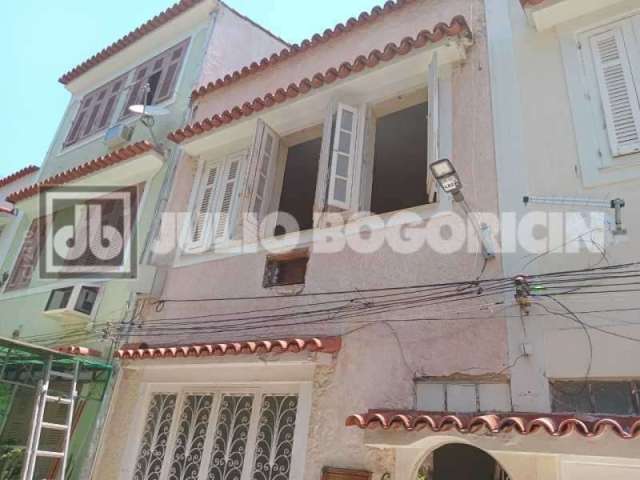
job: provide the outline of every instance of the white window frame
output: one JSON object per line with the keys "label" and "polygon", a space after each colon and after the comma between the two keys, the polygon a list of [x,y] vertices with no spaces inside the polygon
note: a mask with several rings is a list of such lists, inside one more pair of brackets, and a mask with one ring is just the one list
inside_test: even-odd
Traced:
{"label": "white window frame", "polygon": [[[585,187],[592,187],[640,178],[640,153],[633,153],[614,157],[611,149],[607,130],[603,127],[605,119],[600,102],[600,93],[589,79],[586,69],[591,63],[583,61],[584,56],[590,55],[590,45],[586,37],[605,30],[612,24],[640,14],[640,8],[629,9],[629,3],[623,3],[598,13],[585,16],[578,20],[571,21],[557,27],[567,85],[567,89],[575,133],[577,155],[581,170],[582,181]],[[595,79],[595,72],[591,72],[591,78]]]}
{"label": "white window frame", "polygon": [[[243,149],[222,155],[199,159],[196,175],[194,179],[191,197],[189,201],[189,213],[186,217],[183,229],[181,244],[185,254],[195,254],[205,252],[212,248],[232,242],[235,232],[241,204],[240,192],[246,172],[248,149]],[[194,245],[192,238],[192,231],[193,218],[202,198],[204,186],[203,182],[207,167],[214,164],[218,166],[218,170],[213,189],[214,194],[210,203],[209,210],[210,217],[204,227],[202,245]],[[229,164],[240,157],[234,188],[234,196],[230,206],[228,218],[229,224],[225,237],[216,241],[215,237],[219,216],[215,215],[222,200],[224,186]]]}
{"label": "white window frame", "polygon": [[304,477],[305,457],[311,407],[311,398],[312,386],[311,382],[283,382],[281,383],[239,383],[235,384],[197,383],[193,384],[175,383],[147,383],[141,385],[141,394],[135,408],[134,422],[129,437],[127,452],[123,457],[123,470],[127,479],[133,478],[141,441],[143,437],[148,407],[154,394],[177,394],[177,400],[172,419],[160,480],[167,480],[175,446],[175,439],[184,398],[189,394],[202,394],[209,393],[214,395],[214,400],[209,421],[203,452],[203,457],[199,472],[199,478],[206,479],[210,458],[213,439],[216,430],[219,402],[222,395],[246,394],[254,395],[249,431],[244,462],[244,473],[241,480],[250,480],[255,457],[255,446],[263,395],[297,395],[298,397],[289,480],[296,480]]}
{"label": "white window frame", "polygon": [[[296,131],[322,124],[322,148],[320,154],[318,177],[314,207],[317,211],[324,207],[329,188],[329,163],[325,157],[330,156],[329,143],[323,139],[331,134],[332,118],[339,102],[347,104],[358,108],[359,112],[357,135],[363,136],[365,107],[387,100],[393,96],[387,91],[374,90],[358,95],[336,92],[327,93],[324,105],[325,109],[317,108],[301,112],[305,123],[288,126],[281,124],[266,116],[271,126],[285,139],[295,125]],[[314,234],[322,236],[324,232],[333,232],[337,228],[323,225],[323,215],[316,215],[313,228],[300,232],[294,232],[278,237],[264,238],[261,242],[254,244],[231,242],[216,247],[215,251],[201,251],[196,256],[184,248],[174,257],[173,266],[180,267],[198,264],[204,262],[219,260],[247,253],[258,253],[264,251],[276,251],[294,247],[303,248],[312,245]],[[453,77],[454,65],[443,56],[438,55],[441,60],[437,68],[438,90],[438,153],[441,158],[451,158],[453,151]],[[385,222],[401,212],[416,213],[422,220],[451,213],[453,205],[451,196],[442,192],[437,184],[437,201],[410,208],[379,215]],[[227,143],[221,139],[214,145],[207,155],[221,155],[233,146],[237,146],[241,141],[236,139],[248,132],[244,139],[244,145],[250,145],[252,139],[247,137],[254,134],[255,127],[246,127],[235,136],[229,132],[232,139]],[[423,74],[424,82],[414,83],[403,91],[393,92],[397,94],[410,92],[420,88],[429,88],[429,82],[435,78],[429,75],[434,55],[425,55],[423,66]],[[284,159],[279,154],[274,192],[275,198],[280,199],[282,185],[280,176],[284,174]],[[352,203],[360,201],[361,195],[359,189],[353,188]],[[194,196],[198,194],[192,189],[188,210],[192,213],[195,203]],[[362,144],[357,146],[355,154],[358,162],[363,154]],[[354,182],[360,182],[361,172],[355,172],[353,178]],[[395,220],[388,228],[396,228],[404,222]],[[182,245],[187,246],[188,235],[182,237]],[[366,222],[369,216],[356,220]],[[353,213],[351,209],[343,213]],[[374,221],[367,225],[376,225]]]}

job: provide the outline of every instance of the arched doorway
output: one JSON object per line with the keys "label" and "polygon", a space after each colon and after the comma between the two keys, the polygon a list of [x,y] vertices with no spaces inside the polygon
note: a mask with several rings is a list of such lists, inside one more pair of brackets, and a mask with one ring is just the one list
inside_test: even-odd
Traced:
{"label": "arched doorway", "polygon": [[440,447],[433,451],[424,461],[418,471],[417,480],[510,480],[509,476],[494,458],[482,450],[467,444],[451,443]]}

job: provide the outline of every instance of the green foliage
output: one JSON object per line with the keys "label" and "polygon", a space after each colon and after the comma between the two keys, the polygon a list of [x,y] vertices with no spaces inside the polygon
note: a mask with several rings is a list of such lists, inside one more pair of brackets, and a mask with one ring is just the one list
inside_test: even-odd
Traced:
{"label": "green foliage", "polygon": [[5,447],[0,447],[0,480],[13,480],[19,477],[25,449],[22,447],[3,446]]}

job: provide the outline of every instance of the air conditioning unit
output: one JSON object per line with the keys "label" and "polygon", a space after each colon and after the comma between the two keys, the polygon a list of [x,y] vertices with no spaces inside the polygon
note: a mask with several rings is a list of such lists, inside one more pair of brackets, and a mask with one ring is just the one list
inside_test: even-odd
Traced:
{"label": "air conditioning unit", "polygon": [[133,126],[127,126],[122,123],[119,123],[107,129],[104,136],[103,141],[109,149],[113,149],[117,148],[130,141],[133,131]]}
{"label": "air conditioning unit", "polygon": [[63,319],[79,319],[90,320],[95,312],[98,296],[100,289],[98,286],[81,284],[52,290],[49,296],[45,309],[43,313],[48,316]]}

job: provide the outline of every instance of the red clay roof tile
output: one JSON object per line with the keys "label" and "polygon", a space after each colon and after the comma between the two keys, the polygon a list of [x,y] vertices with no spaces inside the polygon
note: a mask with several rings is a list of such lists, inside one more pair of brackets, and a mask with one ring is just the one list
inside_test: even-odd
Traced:
{"label": "red clay roof tile", "polygon": [[332,39],[337,38],[348,32],[377,20],[389,13],[398,10],[407,5],[414,3],[417,0],[399,0],[393,1],[389,0],[382,7],[376,6],[369,12],[362,12],[357,18],[351,17],[344,24],[339,23],[332,29],[327,29],[321,34],[317,33],[297,44],[291,46],[273,54],[268,58],[264,58],[258,62],[254,62],[224,77],[208,83],[197,88],[192,91],[192,100],[196,99],[248,76],[261,71],[285,60],[294,58],[299,54],[307,51]]}
{"label": "red clay roof tile", "polygon": [[430,43],[435,43],[446,37],[459,36],[471,37],[471,32],[464,16],[455,16],[449,24],[443,23],[437,24],[432,31],[424,30],[418,33],[415,38],[406,37],[401,41],[399,46],[392,42],[388,43],[382,51],[374,49],[367,55],[360,55],[351,62],[345,62],[334,68],[330,68],[324,73],[318,72],[310,78],[305,78],[273,92],[246,102],[239,106],[186,126],[169,134],[168,138],[175,143],[179,143],[208,131],[233,122],[233,121],[307,93],[312,90],[348,77],[353,73],[357,73],[367,68],[373,68],[381,62],[387,62],[399,55],[404,55],[415,49],[419,49]]}
{"label": "red clay roof tile", "polygon": [[81,356],[102,357],[101,353],[97,350],[86,347],[74,345],[66,345],[55,348],[57,351],[68,354]]}
{"label": "red clay roof tile", "polygon": [[165,358],[214,356],[222,356],[228,354],[247,354],[280,353],[290,352],[295,353],[305,351],[331,353],[339,352],[342,340],[338,337],[327,337],[325,338],[305,338],[248,341],[191,345],[183,345],[150,347],[145,344],[125,346],[116,353],[116,357],[125,360],[135,360]]}
{"label": "red clay roof tile", "polygon": [[534,6],[542,3],[546,0],[520,0],[523,7]]}
{"label": "red clay roof tile", "polygon": [[129,159],[154,149],[153,145],[147,141],[141,141],[92,160],[73,168],[66,170],[44,180],[13,193],[7,196],[7,200],[14,203],[36,195],[41,188],[57,186],[67,183],[118,163]]}
{"label": "red clay roof tile", "polygon": [[15,215],[16,209],[15,211],[15,207],[11,206],[4,205],[0,205],[0,214],[1,214]]}
{"label": "red clay roof tile", "polygon": [[159,28],[184,12],[188,10],[204,0],[179,0],[179,1],[139,27],[124,36],[101,51],[64,74],[59,78],[59,82],[63,84],[67,84],[101,63],[118,53],[144,36]]}
{"label": "red clay roof tile", "polygon": [[493,413],[473,415],[465,415],[442,412],[434,413],[411,411],[373,410],[365,414],[348,416],[345,426],[356,426],[362,429],[404,429],[408,431],[419,431],[427,428],[434,433],[455,429],[461,433],[487,433],[494,434],[514,431],[522,435],[543,431],[552,436],[559,437],[575,432],[585,437],[595,437],[610,429],[622,439],[640,438],[640,417],[560,414],[532,413]]}
{"label": "red clay roof tile", "polygon": [[3,178],[0,178],[0,188],[1,188],[26,176],[39,170],[39,167],[32,165],[30,165],[18,171]]}

